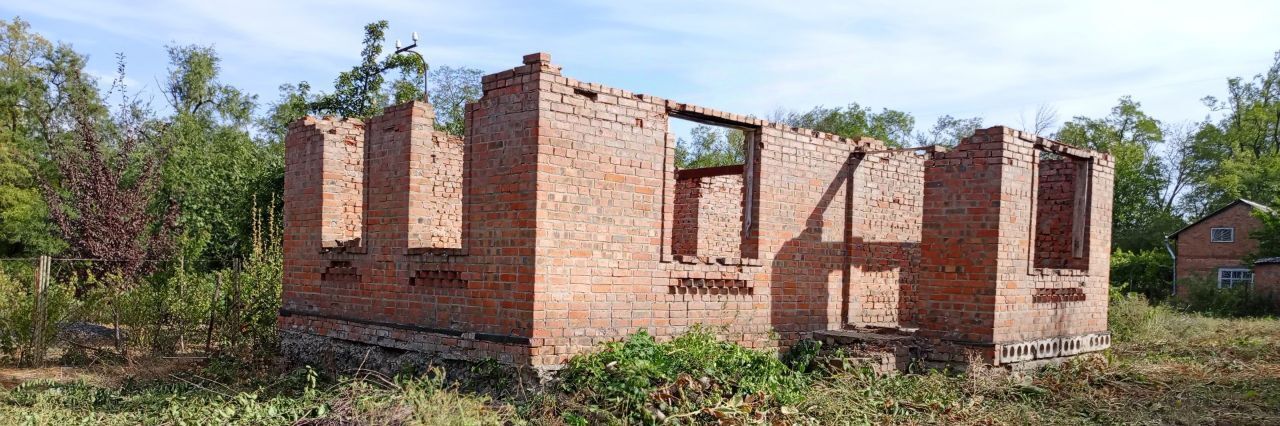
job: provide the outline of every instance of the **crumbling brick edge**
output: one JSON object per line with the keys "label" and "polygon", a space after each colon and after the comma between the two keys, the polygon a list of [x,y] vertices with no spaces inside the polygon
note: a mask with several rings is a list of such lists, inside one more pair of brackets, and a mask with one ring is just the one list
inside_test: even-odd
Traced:
{"label": "crumbling brick edge", "polygon": [[349,323],[388,328],[415,332],[439,334],[454,337],[505,344],[529,345],[530,339],[526,337],[475,332],[466,332],[458,330],[388,322],[375,321],[322,313],[312,313],[286,309],[279,310],[279,317],[303,316]]}
{"label": "crumbling brick edge", "polygon": [[[283,330],[280,335],[280,354],[288,367],[308,367],[335,374],[359,375],[374,372],[390,377],[399,374],[427,374],[434,370],[442,372],[448,383],[475,386],[478,380],[490,380],[492,377],[478,377],[477,367],[485,360],[460,359],[449,356],[449,352],[425,352],[357,341],[342,338],[322,336],[303,331]],[[532,384],[544,382],[551,378],[550,370],[498,363],[499,375],[506,379]],[[500,394],[511,389],[494,389]]]}

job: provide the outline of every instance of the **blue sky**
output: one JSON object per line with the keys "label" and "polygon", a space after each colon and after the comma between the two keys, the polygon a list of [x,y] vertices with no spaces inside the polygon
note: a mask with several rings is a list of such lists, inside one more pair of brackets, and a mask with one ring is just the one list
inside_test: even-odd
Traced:
{"label": "blue sky", "polygon": [[1042,103],[1057,108],[1060,118],[1104,115],[1121,95],[1133,95],[1153,115],[1167,122],[1203,120],[1208,111],[1199,100],[1206,95],[1221,96],[1228,76],[1251,76],[1267,69],[1280,45],[1280,1],[1129,1],[827,2],[777,1],[454,1],[202,1],[12,0],[0,6],[4,19],[20,16],[48,38],[65,42],[91,57],[89,69],[99,75],[112,75],[116,52],[126,55],[132,88],[153,93],[165,74],[165,44],[212,44],[222,56],[223,80],[274,102],[279,84],[305,80],[320,88],[357,61],[364,24],[381,18],[391,21],[389,39],[408,39],[411,31],[420,32],[429,63],[470,67],[492,73],[518,65],[523,54],[548,51],[570,77],[719,109],[763,116],[779,108],[806,109],[816,105],[837,106],[852,102],[907,111],[917,116],[917,130],[924,130],[938,115],[981,116],[987,125],[1002,124],[1020,127]]}

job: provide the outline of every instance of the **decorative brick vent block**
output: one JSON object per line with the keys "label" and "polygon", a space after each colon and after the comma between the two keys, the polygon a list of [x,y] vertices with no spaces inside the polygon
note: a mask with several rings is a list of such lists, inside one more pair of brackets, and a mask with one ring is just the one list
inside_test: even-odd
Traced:
{"label": "decorative brick vent block", "polygon": [[[1113,166],[1110,156],[1002,127],[985,128],[951,148],[893,149],[871,138],[852,139],[571,79],[543,53],[527,55],[519,66],[483,77],[483,97],[467,105],[463,138],[434,130],[435,109],[422,101],[393,106],[366,120],[308,116],[291,124],[286,139],[284,271],[280,325],[287,355],[302,359],[343,353],[322,342],[366,345],[461,360],[486,359],[543,370],[558,368],[574,355],[641,329],[665,339],[703,323],[723,332],[725,338],[752,348],[784,348],[818,333],[864,327],[896,331],[932,361],[964,363],[974,350],[992,365],[1025,358],[1022,347],[1048,341],[1060,344],[1034,353],[1076,354],[1106,346],[1072,338],[1105,335]],[[675,138],[668,124],[671,117],[737,129],[744,133],[745,161],[739,166],[683,170],[675,168]]]}
{"label": "decorative brick vent block", "polygon": [[418,270],[411,279],[411,285],[418,286],[424,286],[436,288],[467,288],[467,282],[461,279],[461,273],[457,271],[423,270]]}
{"label": "decorative brick vent block", "polygon": [[351,262],[341,261],[334,261],[327,267],[321,275],[321,280],[329,282],[360,282],[360,276],[357,268],[352,266]]}
{"label": "decorative brick vent block", "polygon": [[677,283],[669,288],[669,294],[710,294],[733,295],[752,295],[753,292],[746,280],[732,279],[679,278]]}
{"label": "decorative brick vent block", "polygon": [[1037,288],[1033,296],[1033,303],[1051,303],[1074,302],[1086,301],[1086,295],[1082,288]]}

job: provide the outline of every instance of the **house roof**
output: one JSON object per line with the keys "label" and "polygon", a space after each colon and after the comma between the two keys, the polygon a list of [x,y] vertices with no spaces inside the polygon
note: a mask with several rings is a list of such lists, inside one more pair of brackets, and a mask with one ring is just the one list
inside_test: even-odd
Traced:
{"label": "house roof", "polygon": [[1269,257],[1267,258],[1260,258],[1254,261],[1254,265],[1269,264],[1280,264],[1280,257]]}
{"label": "house roof", "polygon": [[1268,213],[1274,211],[1271,207],[1246,199],[1238,199],[1218,209],[1203,217],[1166,236],[1169,239],[1175,238],[1179,234],[1184,231],[1199,224],[1204,221],[1225,211],[1239,204],[1244,204],[1249,206],[1252,208]]}

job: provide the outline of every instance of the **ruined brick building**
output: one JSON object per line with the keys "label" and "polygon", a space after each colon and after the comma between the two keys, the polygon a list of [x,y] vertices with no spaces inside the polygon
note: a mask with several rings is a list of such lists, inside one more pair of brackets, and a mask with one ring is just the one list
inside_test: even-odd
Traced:
{"label": "ruined brick building", "polygon": [[[714,326],[726,338],[751,347],[785,347],[803,338],[854,338],[882,334],[909,339],[914,358],[953,362],[972,352],[994,366],[1040,362],[1108,347],[1107,297],[1113,162],[1109,156],[1002,127],[981,130],[954,148],[891,149],[873,138],[850,139],[566,78],[546,54],[531,54],[518,67],[483,77],[483,98],[467,107],[465,138],[433,130],[433,107],[420,101],[396,106],[369,120],[309,117],[291,124],[286,143],[285,220],[285,276],[280,324],[287,351],[297,356],[314,356],[330,345],[357,345],[471,360],[491,358],[510,364],[552,369],[595,345],[642,329],[661,337],[676,335],[699,323]],[[740,129],[747,136],[744,165],[677,171],[671,117]]]}

